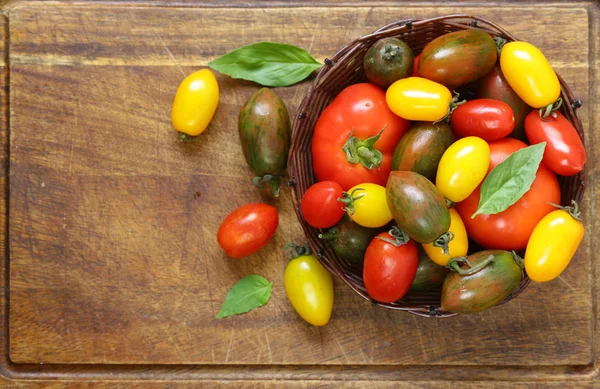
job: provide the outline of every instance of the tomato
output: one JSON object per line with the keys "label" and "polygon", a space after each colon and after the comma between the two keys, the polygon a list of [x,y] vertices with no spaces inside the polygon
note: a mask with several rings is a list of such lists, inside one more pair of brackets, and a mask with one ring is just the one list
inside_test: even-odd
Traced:
{"label": "tomato", "polygon": [[403,297],[409,289],[415,277],[418,265],[418,253],[416,245],[413,240],[400,239],[388,232],[383,232],[375,237],[369,245],[366,251],[363,272],[363,278],[366,290],[370,297],[377,301],[388,303],[397,301]]}
{"label": "tomato", "polygon": [[371,46],[365,55],[363,64],[365,75],[370,82],[383,88],[387,88],[396,80],[410,76],[413,71],[414,54],[412,50],[406,43],[399,39],[391,37],[387,37],[378,40]]}
{"label": "tomato", "polygon": [[537,144],[542,142],[546,142],[543,160],[544,164],[556,173],[565,176],[571,176],[576,174],[582,170],[586,161],[586,152],[582,140],[574,126],[559,112],[555,112],[556,117],[550,116],[544,119],[541,118],[536,110],[529,112],[525,120],[525,128],[526,134],[531,144]]}
{"label": "tomato", "polygon": [[419,55],[415,56],[414,61],[412,75],[414,77],[418,77],[418,65],[421,57],[420,53]]}
{"label": "tomato", "polygon": [[448,114],[450,105],[452,101],[452,96],[449,90],[444,86],[435,82],[419,77],[409,77],[394,82],[388,89],[386,93],[386,102],[392,112],[407,120],[422,121],[428,121],[432,122],[441,120]]}
{"label": "tomato", "polygon": [[409,237],[420,243],[430,243],[435,241],[447,232],[450,226],[450,215],[444,197],[436,187],[422,175],[409,171],[394,171],[390,173],[386,189],[387,203],[395,221],[400,228],[407,233]]}
{"label": "tomato", "polygon": [[218,243],[228,256],[235,258],[239,258],[253,254],[266,245],[273,236],[278,226],[278,213],[276,208],[267,204],[257,203],[242,206],[234,210],[224,219],[219,228],[217,235]]}
{"label": "tomato", "polygon": [[247,163],[256,175],[253,182],[257,187],[265,188],[268,184],[274,197],[278,197],[282,180],[287,166],[288,154],[291,142],[291,126],[287,108],[278,95],[269,88],[261,88],[248,99],[240,111],[238,119],[238,130],[243,152]]}
{"label": "tomato", "polygon": [[447,268],[439,265],[432,261],[422,248],[419,252],[419,262],[415,277],[411,285],[410,290],[417,291],[427,291],[441,287],[448,272]]}
{"label": "tomato", "polygon": [[367,183],[363,183],[352,188],[345,193],[341,201],[346,204],[347,213],[351,218],[355,222],[362,226],[372,228],[376,228],[384,226],[392,220],[392,215],[388,206],[386,198],[386,188],[376,184]]}
{"label": "tomato", "polygon": [[208,69],[203,69],[189,75],[182,81],[177,90],[174,100],[171,113],[172,123],[175,129],[181,133],[191,136],[196,136],[202,133],[206,128],[212,119],[217,107],[219,99],[219,87],[217,81],[212,72]]}
{"label": "tomato", "polygon": [[[486,248],[495,248],[507,250],[521,250],[525,248],[532,232],[538,222],[554,208],[549,203],[560,204],[560,186],[554,174],[542,163],[539,167],[534,181],[530,189],[519,200],[504,211],[493,215],[480,214],[472,219],[472,215],[477,209],[480,197],[480,186],[467,199],[454,205],[464,221],[469,237]],[[496,141],[490,142],[490,165],[488,169],[488,173],[513,152],[528,146],[517,139],[506,138]]]}
{"label": "tomato", "polygon": [[453,239],[448,244],[448,254],[445,254],[443,248],[434,246],[432,243],[424,244],[423,247],[429,258],[437,264],[445,267],[450,259],[456,257],[461,257],[467,255],[468,249],[468,239],[465,226],[458,212],[453,208],[449,209],[451,222],[448,231],[453,234]]}
{"label": "tomato", "polygon": [[391,159],[394,148],[409,126],[409,122],[396,116],[386,105],[384,91],[373,84],[364,83],[352,85],[343,90],[323,112],[316,123],[312,143],[312,158],[314,171],[319,181],[335,181],[346,190],[358,184],[367,182],[384,185],[390,170]]}
{"label": "tomato", "polygon": [[541,51],[534,46],[526,42],[510,42],[505,44],[502,48],[500,56],[500,64],[502,72],[511,87],[525,103],[534,108],[542,108],[552,104],[560,97],[560,84],[555,72]]}
{"label": "tomato", "polygon": [[356,268],[362,268],[364,259],[364,255],[367,248],[372,239],[380,232],[380,229],[376,229],[364,227],[355,222],[345,213],[338,224],[324,233],[318,235],[319,238],[327,240],[334,250],[336,254],[343,258]]}
{"label": "tomato", "polygon": [[433,181],[435,178],[438,164],[444,152],[454,141],[454,137],[449,125],[445,121],[435,123],[429,122],[416,122],[411,125],[410,129],[400,140],[393,153],[391,168],[393,170],[410,170],[418,173]]}
{"label": "tomato", "polygon": [[330,181],[322,181],[311,186],[305,193],[302,199],[301,206],[303,217],[308,224],[316,228],[328,228],[333,226],[338,223],[344,214],[344,208],[337,199],[343,197],[343,189],[337,183]]}
{"label": "tomato", "polygon": [[504,102],[490,99],[477,99],[465,103],[457,107],[451,115],[451,123],[453,132],[460,138],[471,136],[476,136],[487,141],[497,140],[508,135],[513,131],[515,124],[515,120],[513,112],[510,106]]}
{"label": "tomato", "polygon": [[[467,260],[471,267],[464,261],[452,267],[456,270],[447,275],[443,285],[441,299],[441,309],[445,311],[464,314],[480,312],[496,305],[506,299],[519,285],[522,278],[522,269],[513,255],[509,251],[495,250],[487,250],[470,255]],[[458,271],[467,273],[462,275]],[[477,267],[481,269],[476,271]]]}
{"label": "tomato", "polygon": [[481,77],[492,70],[497,60],[497,47],[495,42],[489,34],[480,30],[468,29],[448,33],[431,40],[423,49],[418,67],[419,76],[426,78],[446,86],[451,89],[464,85]]}
{"label": "tomato", "polygon": [[303,253],[299,252],[295,258],[290,261],[286,267],[284,275],[284,285],[288,299],[293,307],[300,316],[311,325],[318,326],[324,326],[329,322],[332,312],[334,297],[332,276],[318,260],[318,259],[307,250]]}
{"label": "tomato", "polygon": [[584,229],[582,222],[580,221],[576,203],[574,202],[575,208],[567,207],[550,212],[537,224],[528,242],[525,254],[525,269],[532,280],[538,282],[546,282],[558,277],[567,267],[576,251],[583,237]]}
{"label": "tomato", "polygon": [[518,139],[525,140],[524,125],[525,118],[531,109],[516,93],[509,85],[500,68],[497,64],[492,71],[479,80],[476,92],[476,97],[491,99],[502,101],[510,106],[513,112],[515,121],[515,127],[510,136]]}
{"label": "tomato", "polygon": [[438,168],[436,179],[436,185],[440,191],[445,197],[453,202],[459,202],[468,197],[483,180],[488,169],[490,158],[490,149],[488,144],[481,138],[471,136],[459,140],[454,143],[446,150],[441,159]]}

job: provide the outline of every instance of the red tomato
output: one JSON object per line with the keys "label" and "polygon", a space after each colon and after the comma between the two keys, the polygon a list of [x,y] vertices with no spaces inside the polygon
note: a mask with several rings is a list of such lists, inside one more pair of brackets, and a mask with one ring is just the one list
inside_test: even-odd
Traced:
{"label": "red tomato", "polygon": [[513,130],[515,126],[515,120],[513,112],[509,105],[501,101],[489,99],[477,99],[465,103],[457,107],[451,115],[451,123],[452,129],[456,136],[460,138],[471,136],[476,136],[488,141],[496,140],[504,137],[510,134]]}
{"label": "red tomato", "polygon": [[343,188],[338,184],[331,181],[322,181],[311,186],[305,193],[302,199],[301,205],[303,217],[308,224],[316,228],[328,228],[334,226],[342,217],[345,212],[343,206],[337,199],[343,197]]}
{"label": "red tomato", "polygon": [[[539,167],[536,177],[530,189],[514,204],[504,211],[494,215],[485,215],[481,214],[472,219],[471,216],[477,209],[480,197],[480,186],[465,200],[455,205],[465,225],[469,237],[486,248],[510,250],[520,250],[525,248],[530,236],[538,222],[547,214],[555,209],[549,202],[560,205],[560,189],[557,178],[542,162]],[[508,138],[499,140],[490,142],[490,163],[488,172],[515,151],[528,146],[519,140]]]}
{"label": "red tomato", "polygon": [[231,212],[223,221],[218,231],[217,235],[218,243],[228,256],[235,258],[239,258],[253,254],[266,245],[273,236],[278,226],[278,213],[276,208],[267,204],[257,203],[243,205]]}
{"label": "red tomato", "polygon": [[[312,155],[314,171],[319,181],[335,181],[345,190],[362,183],[374,183],[385,187],[390,170],[391,160],[394,149],[399,140],[407,130],[410,122],[397,116],[388,108],[383,90],[373,84],[363,83],[352,85],[343,90],[322,113],[315,126],[312,144]],[[375,136],[382,130],[381,136],[371,145],[364,141]],[[351,136],[355,137],[349,142]]]}
{"label": "red tomato", "polygon": [[543,142],[547,142],[544,154],[543,161],[553,172],[565,176],[571,176],[576,174],[582,170],[586,161],[586,153],[583,143],[574,126],[560,113],[556,112],[557,118],[549,117],[542,120],[537,110],[533,110],[527,116],[525,120],[525,132],[531,144],[537,144]]}
{"label": "red tomato", "polygon": [[418,66],[421,56],[421,54],[420,54],[416,56],[415,55],[414,60],[413,71],[412,76],[414,77],[418,77]]}
{"label": "red tomato", "polygon": [[384,302],[393,302],[402,298],[409,289],[415,277],[418,265],[418,253],[416,245],[412,239],[399,247],[378,238],[393,240],[395,239],[387,232],[379,234],[372,240],[367,249],[365,255],[363,273],[363,278],[366,290],[370,297],[377,301]]}

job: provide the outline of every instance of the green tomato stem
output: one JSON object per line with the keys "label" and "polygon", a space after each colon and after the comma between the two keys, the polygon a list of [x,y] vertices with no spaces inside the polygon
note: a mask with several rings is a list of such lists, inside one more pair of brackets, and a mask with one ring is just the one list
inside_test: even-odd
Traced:
{"label": "green tomato stem", "polygon": [[366,189],[360,188],[355,188],[351,193],[345,192],[343,192],[343,197],[336,199],[341,203],[345,204],[344,210],[349,213],[350,217],[354,214],[355,210],[354,203],[355,201],[360,199],[360,198],[364,197],[364,193],[357,196],[354,196],[355,193],[359,191],[363,191]]}
{"label": "green tomato stem", "polygon": [[449,231],[439,237],[433,244],[434,247],[437,247],[442,248],[443,252],[445,255],[449,255],[449,243],[454,239],[455,235],[453,232]]}
{"label": "green tomato stem", "polygon": [[326,232],[319,234],[318,237],[320,239],[331,241],[337,240],[339,232],[339,228],[337,227],[332,227]]}
{"label": "green tomato stem", "polygon": [[563,206],[549,202],[547,203],[559,209],[563,210],[567,212],[576,220],[580,222],[582,222],[581,215],[578,204],[575,200],[572,200],[571,204],[573,205],[569,206]]}
{"label": "green tomato stem", "polygon": [[[478,272],[486,267],[494,261],[494,256],[490,255],[484,260],[475,266],[471,266],[466,257],[461,257],[453,258],[447,263],[446,267],[458,273],[463,276],[472,275]],[[470,267],[465,270],[460,267],[459,263],[465,263]]]}
{"label": "green tomato stem", "polygon": [[281,187],[281,180],[283,177],[281,176],[266,174],[267,175],[254,177],[253,184],[257,187],[263,189],[268,185],[270,185],[273,196],[277,198],[279,195]]}
{"label": "green tomato stem", "polygon": [[375,237],[378,239],[384,241],[393,245],[396,247],[400,247],[402,245],[406,244],[410,239],[408,235],[402,230],[398,227],[394,225],[388,232],[392,239],[380,237]]}
{"label": "green tomato stem", "polygon": [[308,255],[312,254],[310,248],[306,245],[297,245],[293,243],[288,243],[284,248],[284,254],[289,258],[287,259],[292,260],[299,257]]}
{"label": "green tomato stem", "polygon": [[349,163],[354,164],[360,163],[365,167],[370,170],[381,165],[383,156],[381,152],[374,147],[374,145],[379,139],[385,128],[385,126],[378,134],[372,137],[362,140],[354,136],[354,127],[351,131],[348,139],[342,148],[346,155]]}

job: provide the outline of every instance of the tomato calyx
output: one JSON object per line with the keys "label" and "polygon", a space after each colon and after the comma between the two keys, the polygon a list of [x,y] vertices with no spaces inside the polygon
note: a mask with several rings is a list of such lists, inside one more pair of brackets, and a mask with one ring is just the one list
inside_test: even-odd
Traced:
{"label": "tomato calyx", "polygon": [[328,232],[320,233],[318,236],[319,239],[321,239],[329,241],[333,241],[337,239],[338,237],[339,232],[339,228],[337,227],[333,227],[326,231]]}
{"label": "tomato calyx", "polygon": [[500,56],[503,47],[508,41],[504,38],[500,37],[496,37],[494,38],[495,44],[496,42],[498,56]]}
{"label": "tomato calyx", "polygon": [[434,124],[443,121],[447,121],[445,122],[450,123],[450,118],[455,109],[459,106],[467,102],[467,100],[466,99],[460,100],[460,95],[459,93],[455,91],[454,94],[455,94],[451,101],[449,105],[447,114],[442,118],[434,122]]}
{"label": "tomato calyx", "polygon": [[[474,266],[470,263],[467,257],[456,257],[451,259],[446,266],[450,270],[454,271],[463,276],[473,275],[486,267],[494,261],[494,255],[490,255],[478,264]],[[462,264],[466,264],[468,267],[468,269],[463,269],[459,266]]]}
{"label": "tomato calyx", "polygon": [[282,176],[273,175],[267,174],[263,176],[257,176],[253,178],[253,183],[257,188],[265,189],[268,185],[271,187],[272,193],[274,197],[278,197],[280,192],[281,186],[281,182]]}
{"label": "tomato calyx", "polygon": [[197,142],[199,141],[199,139],[188,134],[181,132],[179,132],[179,139],[182,143]]}
{"label": "tomato calyx", "polygon": [[346,154],[348,162],[352,164],[356,164],[361,163],[366,168],[370,170],[381,165],[383,156],[381,152],[374,147],[374,145],[380,138],[386,126],[384,126],[378,134],[372,137],[362,140],[352,134],[354,133],[354,128],[352,128],[348,139],[342,147],[343,150]]}
{"label": "tomato calyx", "polygon": [[287,256],[289,260],[292,260],[299,257],[306,256],[311,254],[311,251],[309,247],[305,245],[297,245],[293,243],[287,243],[289,244],[285,245],[283,250],[285,255]]}
{"label": "tomato calyx", "polygon": [[561,107],[563,102],[562,98],[559,97],[558,100],[553,103],[539,109],[538,112],[542,120],[547,121],[551,119],[545,120],[550,116],[553,118],[557,118],[557,114],[556,111]]}
{"label": "tomato calyx", "polygon": [[449,243],[454,239],[455,235],[452,231],[448,231],[435,240],[433,244],[434,247],[442,248],[443,252],[445,255],[449,255]]}
{"label": "tomato calyx", "polygon": [[391,244],[396,247],[399,247],[407,243],[410,239],[406,233],[398,227],[395,226],[387,232],[392,238],[392,239],[380,237],[375,238]]}
{"label": "tomato calyx", "polygon": [[343,193],[343,197],[336,199],[344,204],[344,211],[348,212],[350,216],[354,215],[355,210],[354,203],[355,201],[360,199],[366,195],[364,193],[360,194],[356,197],[354,196],[357,191],[363,191],[366,189],[360,188],[356,188],[349,193],[344,191]]}
{"label": "tomato calyx", "polygon": [[547,203],[555,207],[564,211],[568,212],[573,219],[578,220],[576,221],[582,222],[581,215],[578,204],[575,200],[571,201],[572,206],[563,206],[549,202]]}

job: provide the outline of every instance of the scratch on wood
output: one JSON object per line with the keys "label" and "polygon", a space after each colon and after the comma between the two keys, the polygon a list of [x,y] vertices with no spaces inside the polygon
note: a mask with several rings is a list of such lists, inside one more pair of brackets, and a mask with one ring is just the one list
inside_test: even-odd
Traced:
{"label": "scratch on wood", "polygon": [[176,65],[183,75],[185,78],[186,74],[170,50],[167,46],[163,39],[160,35],[155,35],[158,37],[167,53],[171,59]]}
{"label": "scratch on wood", "polygon": [[342,353],[347,363],[351,363],[350,362],[343,348],[339,342],[337,338],[335,338],[335,342]]}
{"label": "scratch on wood", "polygon": [[70,177],[72,174],[72,166],[74,147],[74,143],[72,138],[71,141],[70,156],[69,158],[68,173]]}
{"label": "scratch on wood", "polygon": [[589,298],[586,296],[580,291],[576,289],[560,275],[559,274],[558,279],[561,281],[570,289],[575,293],[584,297],[582,300],[583,302],[584,300],[586,304],[590,306],[592,306],[592,304]]}
{"label": "scratch on wood", "polygon": [[232,347],[234,335],[234,329],[232,326],[230,334],[230,338],[228,347],[225,360],[225,363],[228,363],[230,354]]}
{"label": "scratch on wood", "polygon": [[171,334],[167,332],[168,338],[168,339],[173,345],[178,354],[182,359],[183,360],[187,360],[187,358],[185,354],[181,349],[177,343],[173,339]]}
{"label": "scratch on wood", "polygon": [[419,339],[419,343],[421,346],[421,350],[423,355],[423,359],[427,361],[427,351],[424,344],[423,339],[421,332],[421,331],[417,317],[413,315],[410,316],[412,316],[415,323],[416,330]]}
{"label": "scratch on wood", "polygon": [[267,347],[269,354],[269,358],[272,362],[273,359],[273,355],[272,352],[270,345],[270,343],[267,329],[265,329],[265,333],[264,331]]}

